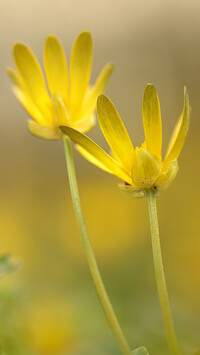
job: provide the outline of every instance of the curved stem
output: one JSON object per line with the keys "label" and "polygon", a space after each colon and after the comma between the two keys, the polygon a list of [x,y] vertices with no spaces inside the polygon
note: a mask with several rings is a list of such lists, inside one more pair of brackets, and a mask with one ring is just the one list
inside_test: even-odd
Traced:
{"label": "curved stem", "polygon": [[73,204],[79,228],[87,259],[89,267],[98,296],[103,308],[105,314],[119,346],[121,350],[124,355],[130,355],[131,351],[123,333],[117,319],[112,307],[111,303],[106,292],[96,261],[89,237],[82,210],[80,200],[77,183],[72,152],[70,140],[66,135],[64,139],[65,154],[71,192]]}
{"label": "curved stem", "polygon": [[169,301],[163,265],[159,233],[156,202],[156,192],[152,189],[145,192],[148,200],[148,205],[150,221],[151,234],[153,254],[155,272],[158,291],[160,303],[163,319],[168,341],[169,346],[170,350],[173,355],[180,355],[180,351],[178,345],[173,322],[171,312]]}

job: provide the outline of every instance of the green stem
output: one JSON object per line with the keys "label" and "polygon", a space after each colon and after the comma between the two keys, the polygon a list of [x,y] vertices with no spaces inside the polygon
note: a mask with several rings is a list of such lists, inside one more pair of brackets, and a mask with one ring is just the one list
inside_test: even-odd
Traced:
{"label": "green stem", "polygon": [[96,261],[89,237],[81,206],[76,177],[72,152],[70,139],[65,136],[64,141],[65,154],[70,186],[73,204],[79,228],[87,259],[89,267],[98,296],[103,308],[105,314],[119,346],[121,350],[124,355],[130,355],[131,351],[123,333],[113,310],[112,306],[105,289]]}
{"label": "green stem", "polygon": [[148,201],[148,205],[150,221],[151,234],[153,254],[155,272],[158,291],[161,309],[165,328],[169,346],[170,350],[173,355],[180,355],[180,353],[173,323],[169,301],[163,265],[161,249],[159,234],[158,220],[157,216],[156,197],[156,193],[152,188],[146,192],[146,194]]}

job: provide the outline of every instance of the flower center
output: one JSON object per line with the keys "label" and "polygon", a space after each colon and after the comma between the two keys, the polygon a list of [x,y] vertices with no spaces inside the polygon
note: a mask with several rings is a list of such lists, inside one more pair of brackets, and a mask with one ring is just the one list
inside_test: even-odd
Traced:
{"label": "flower center", "polygon": [[156,157],[151,154],[146,150],[144,148],[140,148],[136,147],[135,154],[135,156],[133,164],[132,175],[133,183],[137,186],[141,188],[147,188],[151,187],[160,174],[161,170],[161,166],[159,162],[156,158]]}

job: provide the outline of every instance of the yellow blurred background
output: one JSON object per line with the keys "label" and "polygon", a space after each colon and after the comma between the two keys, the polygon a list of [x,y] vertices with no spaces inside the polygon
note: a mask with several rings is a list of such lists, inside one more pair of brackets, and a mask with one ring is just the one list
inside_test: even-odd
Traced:
{"label": "yellow blurred background", "polygon": [[[32,49],[43,66],[42,55],[46,35],[53,33],[62,41],[68,60],[72,44],[79,33],[86,29],[91,31],[94,44],[94,55],[92,77],[93,83],[104,64],[110,61],[115,63],[115,69],[106,92],[117,108],[129,132],[134,144],[140,144],[144,138],[142,123],[142,97],[145,86],[149,81],[156,86],[160,100],[163,125],[164,155],[171,132],[183,107],[183,86],[187,85],[192,109],[190,130],[179,160],[180,171],[172,186],[158,197],[158,211],[163,257],[174,320],[183,355],[192,354],[200,347],[200,220],[199,216],[200,180],[199,150],[200,110],[200,3],[196,0],[187,1],[157,0],[100,0],[0,0],[1,55],[0,60],[0,99],[1,103],[0,156],[1,165],[0,184],[0,254],[8,252],[25,262],[19,273],[3,281],[0,288],[0,349],[4,355],[61,355],[120,354],[97,299],[89,274],[71,202],[62,142],[53,142],[37,139],[28,132],[26,121],[28,116],[11,92],[11,84],[5,72],[6,67],[13,66],[12,55],[12,44],[17,41],[22,41]],[[81,199],[91,238],[104,281],[121,324],[133,349],[142,345],[146,346],[150,354],[169,354],[162,323],[155,282],[152,258],[149,225],[146,200],[129,200],[119,192],[117,179],[102,172],[74,152]],[[103,147],[107,147],[98,125],[88,135]]]}

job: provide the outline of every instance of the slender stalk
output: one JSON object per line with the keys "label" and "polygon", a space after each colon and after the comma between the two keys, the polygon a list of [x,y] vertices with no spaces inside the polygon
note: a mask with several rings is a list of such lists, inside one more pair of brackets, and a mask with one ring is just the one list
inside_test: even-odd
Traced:
{"label": "slender stalk", "polygon": [[88,264],[98,296],[103,308],[104,312],[112,330],[118,344],[121,350],[124,355],[130,355],[131,351],[123,333],[115,314],[113,310],[112,306],[105,289],[96,261],[89,237],[81,206],[76,177],[72,152],[70,139],[65,136],[64,141],[65,154],[70,186],[73,204],[79,228],[87,259]]}
{"label": "slender stalk", "polygon": [[161,309],[165,328],[169,346],[170,350],[173,355],[180,355],[180,351],[178,345],[173,322],[171,312],[169,301],[163,265],[159,233],[156,202],[156,192],[152,189],[146,192],[148,201],[148,205],[150,221],[151,234],[153,254],[155,272],[158,291]]}

